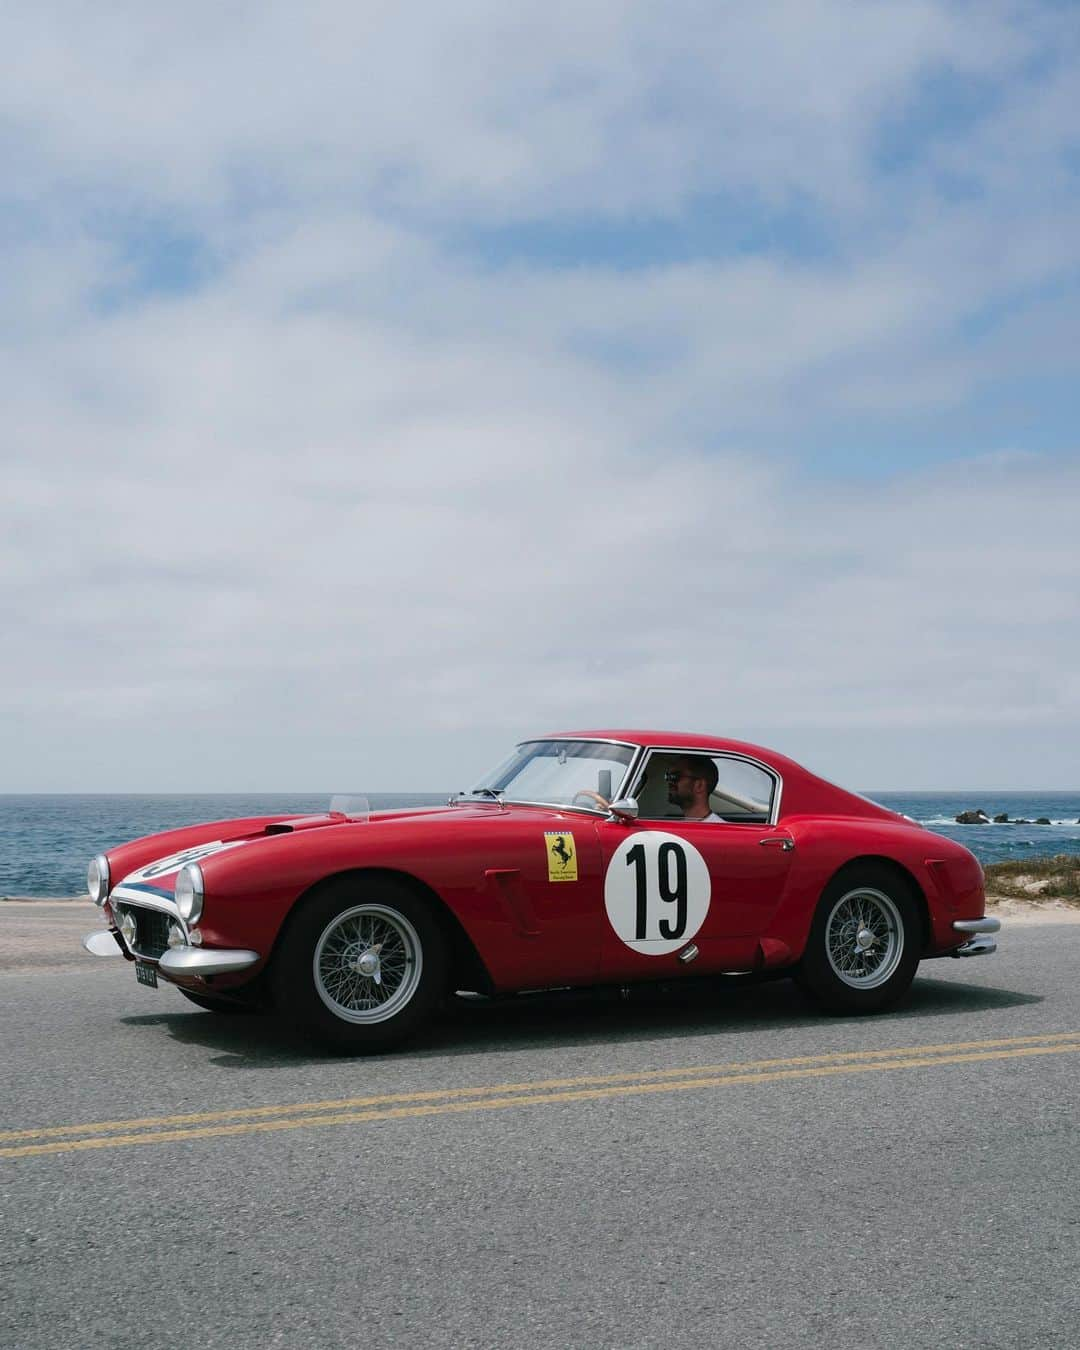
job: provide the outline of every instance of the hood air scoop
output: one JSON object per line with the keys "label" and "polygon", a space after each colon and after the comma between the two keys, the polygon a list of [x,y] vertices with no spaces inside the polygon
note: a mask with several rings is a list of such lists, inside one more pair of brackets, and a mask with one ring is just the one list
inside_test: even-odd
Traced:
{"label": "hood air scoop", "polygon": [[296,832],[302,830],[317,828],[322,828],[332,825],[343,823],[346,817],[324,814],[314,816],[300,817],[278,821],[267,825],[263,831],[264,835],[273,835]]}

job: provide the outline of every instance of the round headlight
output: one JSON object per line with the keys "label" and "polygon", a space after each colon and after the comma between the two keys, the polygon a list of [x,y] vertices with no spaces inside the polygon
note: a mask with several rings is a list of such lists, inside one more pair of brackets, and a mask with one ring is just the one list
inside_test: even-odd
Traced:
{"label": "round headlight", "polygon": [[97,906],[103,905],[108,895],[110,886],[109,864],[104,854],[94,857],[89,864],[87,874],[87,887],[90,897]]}
{"label": "round headlight", "polygon": [[184,866],[177,875],[174,891],[174,897],[180,915],[184,922],[189,924],[198,922],[203,910],[204,885],[202,871],[196,863],[189,863]]}

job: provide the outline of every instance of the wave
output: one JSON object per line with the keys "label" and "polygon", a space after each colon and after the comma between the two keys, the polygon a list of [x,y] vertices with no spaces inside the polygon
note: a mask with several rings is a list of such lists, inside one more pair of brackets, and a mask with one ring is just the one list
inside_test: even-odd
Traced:
{"label": "wave", "polygon": [[[959,825],[954,816],[935,816],[933,817],[918,817],[918,823],[928,827],[954,826],[965,830],[992,827],[997,828],[1012,827],[1027,828],[1033,823],[1029,820],[1026,826],[1014,821],[996,823],[992,820],[980,825]],[[1050,819],[1050,827],[1075,827],[1080,824],[1078,820],[1072,818]],[[1047,825],[1041,825],[1039,829],[1047,829]]]}

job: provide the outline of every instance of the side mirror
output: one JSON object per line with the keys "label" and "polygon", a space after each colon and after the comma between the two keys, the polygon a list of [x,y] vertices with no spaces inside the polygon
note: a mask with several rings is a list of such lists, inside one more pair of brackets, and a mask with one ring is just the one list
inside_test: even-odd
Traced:
{"label": "side mirror", "polygon": [[637,801],[634,797],[619,798],[609,804],[609,819],[620,820],[626,823],[630,823],[637,819],[639,812],[639,806]]}

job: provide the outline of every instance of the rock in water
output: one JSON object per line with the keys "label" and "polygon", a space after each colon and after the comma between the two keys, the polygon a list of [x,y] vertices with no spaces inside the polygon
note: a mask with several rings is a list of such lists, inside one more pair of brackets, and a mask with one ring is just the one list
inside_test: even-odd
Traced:
{"label": "rock in water", "polygon": [[981,824],[990,823],[989,817],[980,809],[976,810],[969,810],[962,812],[955,817],[956,823],[965,824]]}
{"label": "rock in water", "polygon": [[1008,823],[1009,818],[1006,812],[993,816],[993,823]]}

